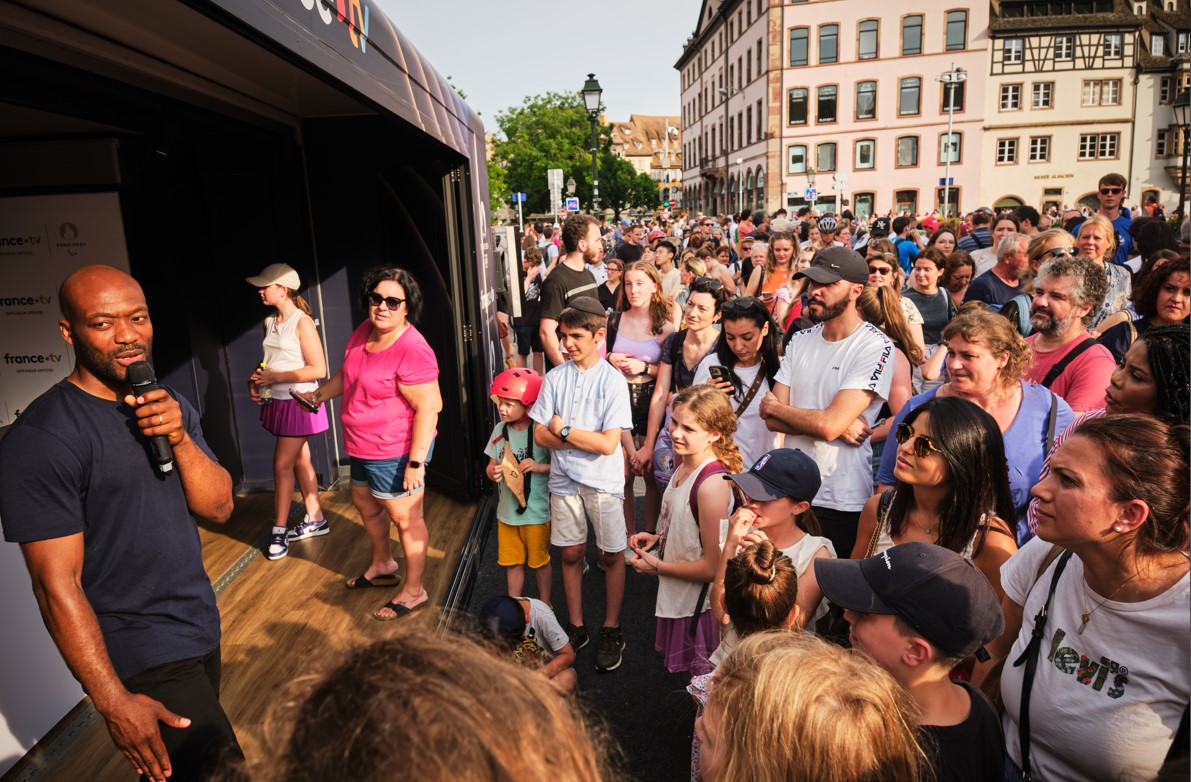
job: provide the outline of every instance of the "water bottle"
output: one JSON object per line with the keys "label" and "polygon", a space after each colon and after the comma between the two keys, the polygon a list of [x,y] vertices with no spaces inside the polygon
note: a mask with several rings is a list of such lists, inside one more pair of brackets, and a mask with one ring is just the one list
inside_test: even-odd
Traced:
{"label": "water bottle", "polygon": [[[272,401],[272,393],[270,385],[266,385],[258,384],[259,397],[263,405]],[[262,361],[259,365],[260,370],[268,370],[268,363]]]}

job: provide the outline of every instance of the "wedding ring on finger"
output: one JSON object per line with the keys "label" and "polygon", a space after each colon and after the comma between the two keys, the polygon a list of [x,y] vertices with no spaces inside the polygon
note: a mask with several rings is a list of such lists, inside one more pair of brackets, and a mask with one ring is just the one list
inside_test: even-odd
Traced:
{"label": "wedding ring on finger", "polygon": [[158,415],[159,421],[159,426],[164,424],[164,420],[163,415],[159,413]]}

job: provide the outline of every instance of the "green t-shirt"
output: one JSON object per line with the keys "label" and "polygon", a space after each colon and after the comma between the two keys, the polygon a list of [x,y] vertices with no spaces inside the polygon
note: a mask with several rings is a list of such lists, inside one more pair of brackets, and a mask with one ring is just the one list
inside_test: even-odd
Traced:
{"label": "green t-shirt", "polygon": [[[497,513],[497,519],[509,525],[545,524],[549,521],[549,473],[531,473],[524,476],[529,489],[526,495],[527,507],[519,514],[520,504],[514,494],[502,481],[498,489],[499,495]],[[532,458],[540,464],[549,464],[551,451],[530,441],[530,426],[519,432],[501,422],[495,426],[490,436],[484,453],[499,463],[503,460],[505,443],[502,433],[506,431],[514,457],[520,461],[530,456],[532,446]]]}

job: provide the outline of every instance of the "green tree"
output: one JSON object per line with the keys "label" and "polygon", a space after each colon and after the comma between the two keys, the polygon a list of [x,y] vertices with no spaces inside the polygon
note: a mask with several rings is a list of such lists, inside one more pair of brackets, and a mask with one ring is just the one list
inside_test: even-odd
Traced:
{"label": "green tree", "polygon": [[497,114],[496,121],[503,139],[498,137],[493,149],[493,162],[504,166],[508,193],[524,191],[527,195],[526,211],[541,213],[550,208],[546,171],[551,168],[562,169],[564,182],[568,177],[576,180],[576,194],[585,206],[591,199],[590,166],[590,124],[580,94],[547,93],[542,95],[527,97],[522,105],[513,107]]}
{"label": "green tree", "polygon": [[489,191],[489,203],[490,215],[496,216],[509,206],[512,192],[508,186],[507,177],[507,171],[503,164],[494,157],[487,160],[487,168]]}
{"label": "green tree", "polygon": [[612,153],[610,147],[605,147],[599,156],[600,200],[601,207],[612,209],[617,219],[623,210],[631,208],[651,210],[659,204],[659,193],[657,184],[649,175],[640,173],[627,160]]}

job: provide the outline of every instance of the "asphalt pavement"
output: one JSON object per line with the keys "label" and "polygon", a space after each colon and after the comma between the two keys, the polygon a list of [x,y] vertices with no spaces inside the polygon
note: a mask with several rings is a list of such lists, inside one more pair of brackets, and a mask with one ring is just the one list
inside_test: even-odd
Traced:
{"label": "asphalt pavement", "polygon": [[[594,665],[598,633],[604,614],[604,573],[598,568],[593,536],[589,532],[588,555],[591,570],[584,578],[584,618],[593,640],[577,655],[576,668],[579,680],[578,698],[586,709],[604,721],[623,754],[623,767],[629,778],[643,782],[679,782],[690,779],[690,748],[695,712],[693,701],[685,690],[686,676],[667,673],[654,646],[656,624],[654,610],[658,580],[627,569],[621,624],[626,642],[622,666],[609,673],[596,673]],[[495,529],[488,537],[481,567],[469,608],[474,612],[490,598],[505,592],[505,573],[498,563]],[[561,623],[566,621],[565,599],[561,579],[561,567],[557,550],[553,550],[553,601]],[[526,596],[538,597],[533,575],[527,570]],[[637,519],[644,518],[641,479],[638,479]]]}

